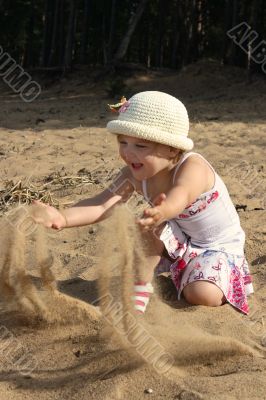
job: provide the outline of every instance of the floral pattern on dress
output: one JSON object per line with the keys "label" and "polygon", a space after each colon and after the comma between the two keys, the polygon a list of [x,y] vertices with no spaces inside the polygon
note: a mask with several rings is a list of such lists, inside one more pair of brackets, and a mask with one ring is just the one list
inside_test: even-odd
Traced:
{"label": "floral pattern on dress", "polygon": [[190,258],[188,262],[183,259],[178,260],[171,265],[170,269],[172,279],[179,293],[179,297],[185,286],[190,283],[200,280],[209,281],[215,284],[221,289],[225,296],[227,301],[236,308],[245,314],[249,311],[245,286],[251,282],[251,276],[243,266],[247,266],[246,261],[244,257],[232,255],[214,250],[208,250],[195,257]]}
{"label": "floral pattern on dress", "polygon": [[219,196],[219,192],[217,190],[215,191],[197,199],[197,200],[189,205],[185,208],[184,212],[178,215],[178,218],[183,219],[188,218],[191,216],[195,215],[200,212],[206,209],[208,205],[215,201]]}
{"label": "floral pattern on dress", "polygon": [[182,291],[187,284],[200,280],[209,281],[213,283],[219,287],[230,304],[245,314],[249,313],[248,312],[247,294],[253,293],[253,287],[251,282],[251,278],[247,262],[244,255],[237,255],[229,254],[223,251],[202,248],[192,245],[188,237],[184,240],[184,234],[178,226],[178,224],[168,223],[160,237],[163,242],[172,261],[163,256],[156,269],[157,273],[170,272],[174,284],[178,292],[178,298],[180,298]]}

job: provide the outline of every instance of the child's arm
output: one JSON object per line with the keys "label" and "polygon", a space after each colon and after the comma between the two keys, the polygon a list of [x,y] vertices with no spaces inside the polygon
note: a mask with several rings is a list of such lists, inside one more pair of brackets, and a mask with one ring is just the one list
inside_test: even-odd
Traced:
{"label": "child's arm", "polygon": [[164,221],[169,220],[182,212],[187,206],[193,202],[203,193],[213,186],[214,182],[214,176],[212,171],[206,162],[197,156],[191,156],[182,164],[176,176],[174,185],[167,194],[163,193],[159,194],[154,200],[154,207],[149,208],[144,211],[143,217],[139,220],[139,224],[145,228],[150,229],[155,226],[159,225]]}
{"label": "child's arm", "polygon": [[36,222],[41,223],[47,227],[50,227],[56,229],[60,229],[68,227],[73,227],[82,226],[98,222],[109,216],[109,212],[112,207],[119,202],[125,202],[131,195],[135,189],[134,185],[130,179],[130,174],[129,170],[126,166],[120,172],[113,182],[111,186],[99,194],[92,198],[82,200],[72,207],[64,210],[60,212],[55,208],[39,202],[36,202],[43,207],[44,212],[39,215],[39,217],[37,212],[35,218]]}

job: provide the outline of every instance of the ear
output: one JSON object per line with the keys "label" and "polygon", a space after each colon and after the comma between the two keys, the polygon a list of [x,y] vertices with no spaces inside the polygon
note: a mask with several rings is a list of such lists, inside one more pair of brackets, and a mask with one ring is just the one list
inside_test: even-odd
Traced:
{"label": "ear", "polygon": [[170,158],[173,159],[177,158],[182,152],[182,150],[169,146]]}

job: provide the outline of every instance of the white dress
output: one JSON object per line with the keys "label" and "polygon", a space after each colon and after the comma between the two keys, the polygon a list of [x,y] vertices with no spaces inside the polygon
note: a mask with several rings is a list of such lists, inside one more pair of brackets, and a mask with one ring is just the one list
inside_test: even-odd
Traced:
{"label": "white dress", "polygon": [[[253,293],[253,287],[247,262],[244,253],[245,233],[241,227],[239,217],[231,200],[225,184],[209,163],[199,154],[191,152],[185,154],[178,163],[173,178],[183,162],[192,155],[198,155],[208,164],[215,174],[215,183],[211,190],[202,194],[191,204],[186,207],[181,214],[166,222],[160,237],[164,244],[170,258],[162,257],[156,269],[157,273],[168,270],[178,291],[179,299],[184,287],[188,284],[197,280],[209,281],[217,285],[223,292],[228,302],[244,313],[248,313],[247,295]],[[146,181],[142,181],[143,194],[147,201],[151,202],[147,194]]]}

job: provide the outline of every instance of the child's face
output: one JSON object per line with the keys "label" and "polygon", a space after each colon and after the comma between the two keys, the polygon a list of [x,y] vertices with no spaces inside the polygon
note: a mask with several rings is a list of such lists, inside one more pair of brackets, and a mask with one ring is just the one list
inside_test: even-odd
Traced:
{"label": "child's face", "polygon": [[124,135],[118,135],[119,151],[120,156],[129,167],[135,179],[141,181],[141,180],[150,178],[162,170],[167,169],[172,165],[173,159],[179,151],[166,145],[156,143],[145,140]]}

